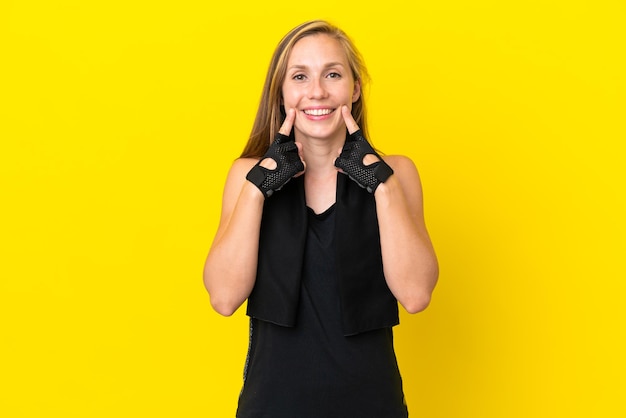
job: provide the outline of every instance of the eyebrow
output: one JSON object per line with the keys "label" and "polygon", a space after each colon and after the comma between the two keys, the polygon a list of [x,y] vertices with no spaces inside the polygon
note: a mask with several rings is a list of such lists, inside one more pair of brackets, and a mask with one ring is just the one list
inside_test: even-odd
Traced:
{"label": "eyebrow", "polygon": [[[344,67],[344,65],[340,62],[330,62],[324,65],[324,69],[333,67],[338,66]],[[292,69],[300,70],[308,68],[306,65],[293,65],[287,69],[290,70],[294,70]]]}

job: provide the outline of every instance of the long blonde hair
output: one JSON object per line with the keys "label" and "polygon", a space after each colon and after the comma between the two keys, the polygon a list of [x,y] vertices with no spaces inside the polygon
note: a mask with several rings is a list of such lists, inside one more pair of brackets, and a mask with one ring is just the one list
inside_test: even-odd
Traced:
{"label": "long blonde hair", "polygon": [[366,83],[369,79],[367,71],[362,58],[351,39],[339,28],[323,20],[313,20],[299,25],[286,34],[277,46],[272,57],[265,81],[259,106],[250,136],[240,157],[262,157],[285,119],[284,110],[281,112],[282,86],[286,76],[287,63],[294,45],[304,37],[319,34],[326,34],[339,41],[345,52],[354,80],[360,82],[361,93],[357,101],[353,103],[352,110],[353,117],[367,139],[368,134],[365,103],[363,97],[363,93]]}

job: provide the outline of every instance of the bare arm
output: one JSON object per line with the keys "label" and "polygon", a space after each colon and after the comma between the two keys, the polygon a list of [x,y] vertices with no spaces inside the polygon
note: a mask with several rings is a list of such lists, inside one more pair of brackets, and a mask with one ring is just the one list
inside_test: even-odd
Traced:
{"label": "bare arm", "polygon": [[[255,284],[258,258],[259,235],[265,197],[271,195],[268,191],[277,190],[296,173],[304,167],[300,144],[282,144],[291,131],[296,114],[294,109],[289,109],[287,116],[268,152],[259,164],[263,169],[254,167],[259,160],[248,158],[236,159],[229,172],[225,186],[219,227],[205,263],[203,277],[205,286],[210,296],[212,306],[220,314],[230,316],[240,307],[250,294]],[[252,178],[257,180],[258,186],[247,180],[247,175],[253,167],[257,176]],[[266,182],[263,173],[278,169],[277,174],[283,175],[273,176]],[[278,183],[274,184],[273,178],[278,177]]]}
{"label": "bare arm", "polygon": [[[424,310],[428,305],[438,277],[438,263],[424,221],[421,183],[416,167],[409,158],[402,156],[392,156],[385,158],[383,163],[379,163],[380,158],[363,137],[358,134],[344,145],[345,155],[341,150],[336,165],[351,171],[358,183],[374,193],[377,211],[384,273],[388,286],[396,298],[410,314]],[[346,126],[351,136],[360,129],[345,105],[341,110]],[[385,162],[393,169],[393,175],[384,167]],[[369,170],[371,175],[357,178]],[[363,163],[360,169],[354,169],[355,164]],[[363,162],[353,161],[361,157]]]}
{"label": "bare arm", "polygon": [[394,169],[394,174],[376,189],[375,195],[380,234],[384,273],[389,287],[396,298],[410,314],[424,310],[428,305],[438,277],[438,263],[424,221],[421,183],[417,169],[409,158],[401,156],[389,156],[384,159]]}
{"label": "bare arm", "polygon": [[224,191],[221,216],[218,229],[204,266],[204,284],[210,296],[212,306],[218,313],[228,316],[233,314],[247,298],[252,290],[255,282],[257,263],[259,235],[264,199],[260,191],[251,183],[246,180],[246,174],[257,161],[253,159],[239,159],[233,164],[227,178]]}

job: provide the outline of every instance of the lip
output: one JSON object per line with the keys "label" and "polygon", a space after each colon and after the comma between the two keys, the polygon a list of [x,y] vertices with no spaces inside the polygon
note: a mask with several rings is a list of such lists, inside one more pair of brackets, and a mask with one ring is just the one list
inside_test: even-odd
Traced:
{"label": "lip", "polygon": [[316,120],[322,120],[327,118],[331,116],[335,112],[336,108],[325,106],[317,106],[313,107],[309,107],[302,109],[302,112],[307,119]]}

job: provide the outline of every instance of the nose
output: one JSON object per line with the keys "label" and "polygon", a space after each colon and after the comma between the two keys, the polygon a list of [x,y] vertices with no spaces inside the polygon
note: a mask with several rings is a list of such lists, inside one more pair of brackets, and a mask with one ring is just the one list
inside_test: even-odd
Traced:
{"label": "nose", "polygon": [[326,97],[327,93],[323,81],[317,78],[313,78],[309,87],[308,95],[310,99],[322,99]]}

